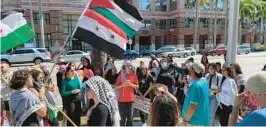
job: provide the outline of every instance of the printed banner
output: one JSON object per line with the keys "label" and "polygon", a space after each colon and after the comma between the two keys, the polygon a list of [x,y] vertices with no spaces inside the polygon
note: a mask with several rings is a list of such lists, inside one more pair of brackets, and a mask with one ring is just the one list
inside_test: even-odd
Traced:
{"label": "printed banner", "polygon": [[146,98],[140,97],[142,96],[135,95],[135,100],[133,105],[134,107],[135,108],[144,112],[148,114],[149,114],[149,109],[151,105],[151,100]]}

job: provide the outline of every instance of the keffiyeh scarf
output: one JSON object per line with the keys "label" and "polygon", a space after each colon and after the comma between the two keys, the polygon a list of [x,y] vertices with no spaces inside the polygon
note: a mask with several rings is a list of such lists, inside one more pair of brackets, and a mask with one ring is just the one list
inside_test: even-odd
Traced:
{"label": "keffiyeh scarf", "polygon": [[94,91],[97,97],[100,102],[101,103],[108,107],[113,125],[114,126],[119,126],[120,122],[120,116],[118,108],[118,105],[115,93],[114,93],[112,88],[110,84],[104,79],[99,76],[94,76],[96,77],[93,77],[86,82],[87,88],[89,87],[90,88]]}
{"label": "keffiyeh scarf", "polygon": [[13,93],[10,97],[9,106],[10,106],[10,110],[12,117],[12,126],[22,126],[23,123],[31,114],[44,107],[44,105],[43,105],[38,97],[26,88],[22,88],[21,90],[18,90]]}

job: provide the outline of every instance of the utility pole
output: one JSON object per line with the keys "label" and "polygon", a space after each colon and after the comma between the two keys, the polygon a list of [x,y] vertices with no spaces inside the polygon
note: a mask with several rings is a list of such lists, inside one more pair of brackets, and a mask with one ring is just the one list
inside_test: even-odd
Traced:
{"label": "utility pole", "polygon": [[41,48],[45,48],[44,37],[44,31],[43,16],[42,5],[41,0],[38,0],[39,12],[40,25],[41,35],[41,42],[38,44],[40,44],[39,47]]}
{"label": "utility pole", "polygon": [[195,7],[196,5],[196,18],[195,29],[194,36],[194,40],[193,45],[194,43],[194,49],[199,50],[196,45],[198,38],[198,23],[199,17],[198,18],[199,14],[198,10],[199,12],[200,0],[196,0]]}
{"label": "utility pole", "polygon": [[227,65],[225,66],[229,66],[231,64],[236,62],[236,48],[238,37],[238,28],[239,10],[240,0],[228,0],[229,4],[229,16],[228,37],[227,44],[228,42],[227,48],[227,52],[226,61]]}
{"label": "utility pole", "polygon": [[[35,31],[34,23],[33,16],[32,4],[32,0],[29,0],[30,8],[30,12],[31,22],[31,26],[34,31]],[[34,47],[37,47],[36,38],[33,38],[33,43]]]}

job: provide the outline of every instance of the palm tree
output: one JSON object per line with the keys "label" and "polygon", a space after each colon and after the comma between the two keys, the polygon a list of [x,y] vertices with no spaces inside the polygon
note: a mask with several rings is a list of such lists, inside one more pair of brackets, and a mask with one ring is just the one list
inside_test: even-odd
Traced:
{"label": "palm tree", "polygon": [[[257,16],[260,20],[261,29],[260,32],[260,43],[263,44],[263,37],[263,33],[265,33],[265,27],[264,29],[265,24],[264,20],[266,16],[266,1],[262,1],[262,0],[258,2],[257,5]],[[265,40],[264,44],[266,45],[266,40]],[[266,34],[264,37],[266,39]]]}
{"label": "palm tree", "polygon": [[[255,4],[254,0],[242,0],[240,1],[239,14],[240,18],[239,20],[238,39],[238,43],[240,43],[241,45],[242,41],[242,29],[243,25],[242,27],[243,22],[251,22],[248,20],[252,19],[251,23],[252,21],[253,23],[255,7],[254,4],[255,6],[254,2]],[[253,46],[251,45],[250,45],[251,47]]]}
{"label": "palm tree", "polygon": [[201,6],[205,4],[207,1],[208,0],[186,0],[186,5],[189,6],[193,3],[195,4],[196,14],[196,16],[197,17],[193,18],[197,20],[194,20],[195,26],[194,33],[194,37],[193,46],[196,50],[197,49],[196,46],[198,34],[198,22],[199,16],[198,18],[199,14],[198,15],[199,11],[199,7],[201,4]]}

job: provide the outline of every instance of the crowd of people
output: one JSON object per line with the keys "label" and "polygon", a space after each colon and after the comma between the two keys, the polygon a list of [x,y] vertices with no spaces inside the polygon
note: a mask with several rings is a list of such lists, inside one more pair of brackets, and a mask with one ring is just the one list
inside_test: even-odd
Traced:
{"label": "crowd of people", "polygon": [[[139,110],[139,114],[142,122],[149,126],[176,126],[180,125],[205,126],[266,126],[266,66],[258,73],[246,80],[239,64],[235,63],[228,65],[223,65],[219,62],[213,63],[209,62],[208,57],[203,55],[201,61],[197,62],[191,57],[184,63],[181,66],[174,62],[172,57],[168,57],[159,59],[152,55],[148,64],[141,60],[138,67],[134,67],[131,60],[125,60],[120,70],[117,69],[112,58],[107,58],[107,63],[103,66],[103,70],[93,70],[90,59],[86,58],[82,60],[81,64],[77,66],[73,63],[67,63],[60,60],[58,72],[56,74],[56,84],[62,99],[63,109],[69,119],[66,119],[68,126],[81,126],[81,116],[86,116],[88,126],[133,126],[133,120],[135,95],[152,100],[148,114]],[[58,96],[55,91],[55,83],[52,82],[49,72],[46,66],[42,65],[36,68],[18,70],[12,73],[8,69],[8,63],[2,62],[1,67],[1,125],[24,126],[59,126],[58,112],[57,110],[55,96]]]}

